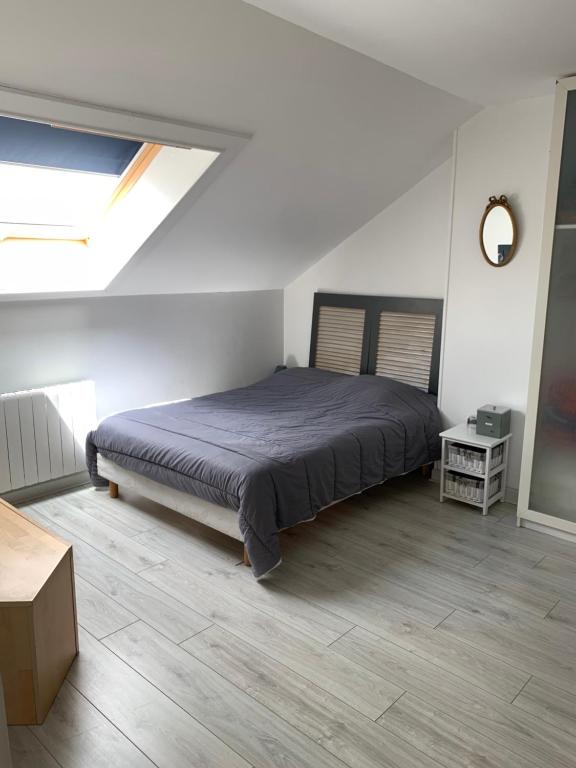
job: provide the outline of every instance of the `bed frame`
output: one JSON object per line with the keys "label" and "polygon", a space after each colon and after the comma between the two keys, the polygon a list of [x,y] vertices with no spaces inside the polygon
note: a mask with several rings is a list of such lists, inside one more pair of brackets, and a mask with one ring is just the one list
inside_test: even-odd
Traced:
{"label": "bed frame", "polygon": [[[386,376],[415,386],[434,395],[438,393],[443,304],[443,300],[342,294],[315,293],[314,299],[309,366],[353,375],[366,374]],[[164,485],[122,468],[98,454],[97,459],[98,474],[109,481],[109,494],[117,499],[120,485],[239,541],[244,542],[238,526],[237,512]],[[432,465],[426,465],[421,469],[425,477],[431,477]],[[243,559],[244,565],[251,565],[244,547]]]}
{"label": "bed frame", "polygon": [[435,395],[438,391],[442,330],[443,301],[435,299],[316,293],[314,298],[309,365],[352,375],[369,374],[384,376],[409,384]]}
{"label": "bed frame", "polygon": [[109,481],[109,493],[112,498],[117,498],[120,486],[133,491],[144,497],[152,500],[242,542],[243,538],[238,527],[238,516],[236,511],[215,504],[162,484],[121,467],[98,453],[97,458],[97,466],[98,474]]}

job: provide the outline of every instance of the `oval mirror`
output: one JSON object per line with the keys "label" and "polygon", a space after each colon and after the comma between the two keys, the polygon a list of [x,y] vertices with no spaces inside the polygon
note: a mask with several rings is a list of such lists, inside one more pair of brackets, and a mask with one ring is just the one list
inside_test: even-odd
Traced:
{"label": "oval mirror", "polygon": [[506,196],[502,194],[499,198],[491,196],[481,221],[480,230],[480,242],[482,253],[489,264],[496,267],[500,267],[509,263],[514,255],[517,242],[517,229],[514,214]]}

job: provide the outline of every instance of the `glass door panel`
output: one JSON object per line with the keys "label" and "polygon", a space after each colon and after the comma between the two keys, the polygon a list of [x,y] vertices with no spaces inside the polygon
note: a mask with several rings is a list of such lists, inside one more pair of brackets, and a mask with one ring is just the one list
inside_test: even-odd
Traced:
{"label": "glass door panel", "polygon": [[532,510],[576,522],[576,90],[568,93],[557,206],[556,225],[552,257],[537,419],[529,506]]}

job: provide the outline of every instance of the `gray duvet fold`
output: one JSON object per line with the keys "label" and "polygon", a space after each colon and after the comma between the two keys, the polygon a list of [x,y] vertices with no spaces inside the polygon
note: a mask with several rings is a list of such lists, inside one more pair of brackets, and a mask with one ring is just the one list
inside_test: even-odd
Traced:
{"label": "gray duvet fold", "polygon": [[256,577],[263,575],[280,563],[279,530],[313,518],[320,509],[392,477],[404,474],[440,457],[440,417],[434,397],[390,379],[373,376],[348,376],[310,368],[290,368],[250,386],[175,403],[129,411],[106,418],[87,438],[87,464],[94,485],[107,484],[97,473],[96,458],[97,452],[122,467],[166,485],[238,511],[239,523]]}

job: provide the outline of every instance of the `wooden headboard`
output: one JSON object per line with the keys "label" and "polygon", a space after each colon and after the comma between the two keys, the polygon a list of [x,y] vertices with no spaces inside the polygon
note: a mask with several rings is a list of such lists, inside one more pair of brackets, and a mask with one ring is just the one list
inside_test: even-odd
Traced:
{"label": "wooden headboard", "polygon": [[438,385],[442,327],[443,300],[431,299],[316,293],[314,299],[309,366],[353,375],[368,374],[386,376],[409,384],[433,394],[438,394]]}

